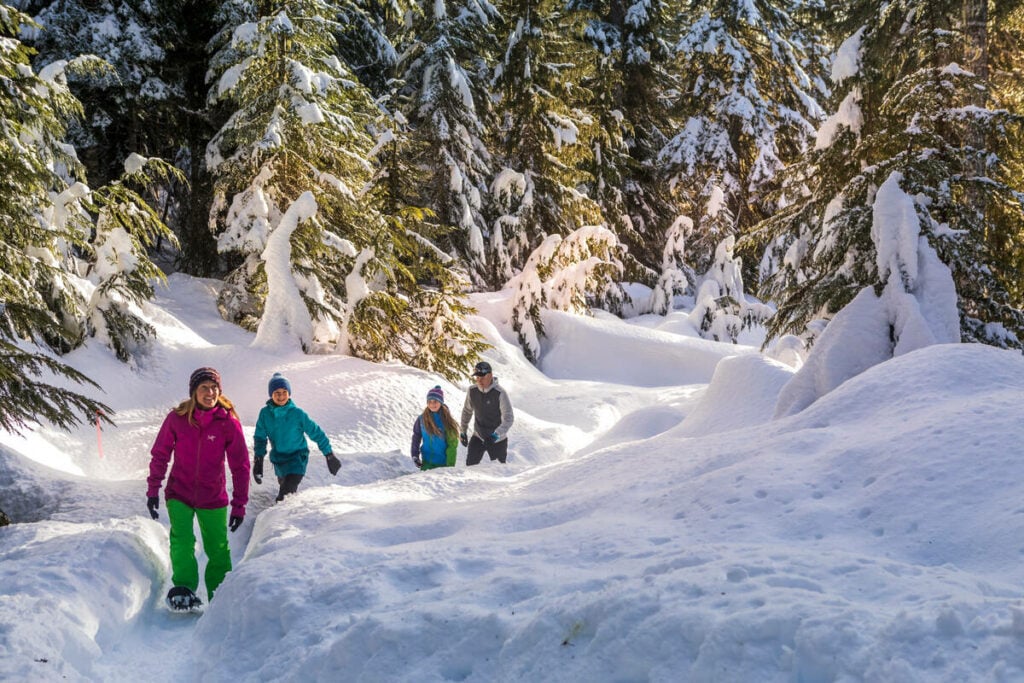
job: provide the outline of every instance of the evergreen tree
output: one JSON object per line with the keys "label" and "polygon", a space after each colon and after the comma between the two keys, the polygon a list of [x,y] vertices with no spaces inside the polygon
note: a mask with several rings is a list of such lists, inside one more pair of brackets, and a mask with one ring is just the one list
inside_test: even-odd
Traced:
{"label": "evergreen tree", "polygon": [[[991,90],[982,92],[991,96],[991,106],[995,108],[1004,107],[1018,116],[1024,116],[1024,42],[1024,4],[1018,0],[997,0],[988,17],[988,43],[986,52],[989,59]],[[1021,242],[1023,229],[1015,209],[998,204],[987,206],[995,252],[1016,273],[1005,278],[1014,301],[1024,302],[1024,252],[1015,246]],[[1005,168],[1006,183],[1017,193],[1024,194],[1024,130],[1018,127],[1007,131],[1006,139],[989,144],[999,147]]]}
{"label": "evergreen tree", "polygon": [[223,274],[215,240],[209,224],[209,208],[213,201],[213,180],[205,162],[205,152],[209,142],[230,114],[219,104],[208,105],[206,81],[209,63],[209,46],[218,29],[215,19],[218,3],[201,0],[159,0],[164,20],[162,35],[168,43],[161,73],[171,86],[171,95],[165,103],[174,112],[168,115],[165,133],[168,145],[167,151],[153,154],[170,160],[184,173],[186,182],[172,182],[166,189],[158,206],[162,219],[171,225],[178,237],[180,251],[175,265],[179,270],[194,275],[208,277]]}
{"label": "evergreen tree", "polygon": [[[40,53],[34,61],[40,65],[78,59],[79,55],[99,55],[107,66],[106,70],[71,70],[68,74],[70,89],[85,104],[86,118],[71,126],[70,137],[78,149],[90,179],[101,184],[119,178],[124,160],[134,153],[171,160],[184,171],[184,178],[176,174],[166,175],[166,182],[147,183],[146,199],[162,223],[172,224],[182,243],[177,265],[187,272],[207,276],[218,272],[217,252],[208,225],[208,206],[212,200],[211,182],[203,164],[203,151],[216,129],[217,111],[206,108],[205,79],[207,68],[206,46],[215,31],[212,20],[215,3],[186,0],[132,0],[128,2],[38,1],[25,3],[36,11],[44,29],[31,33]],[[167,246],[163,238],[157,238],[157,249]]]}
{"label": "evergreen tree", "polygon": [[622,261],[624,250],[616,235],[604,226],[584,226],[563,238],[559,235],[550,235],[532,252],[523,269],[508,284],[515,292],[512,304],[512,324],[525,355],[532,363],[538,363],[541,354],[540,340],[544,335],[542,317],[543,309],[562,310],[584,315],[591,308],[602,308],[618,314],[628,298],[620,284],[624,270]]}
{"label": "evergreen tree", "polygon": [[[157,159],[148,159],[134,154],[125,159],[123,178],[92,191],[75,176],[82,171],[73,155],[68,158],[73,165],[54,164],[48,201],[38,216],[53,237],[51,258],[59,273],[48,289],[49,305],[71,336],[58,347],[62,350],[75,347],[88,337],[96,338],[112,349],[120,360],[127,362],[144,349],[154,330],[131,307],[138,308],[153,295],[152,281],[164,279],[163,272],[150,260],[149,252],[161,238],[176,246],[175,237],[139,192],[154,196],[153,186],[165,187],[183,180],[180,171]],[[67,93],[66,64],[61,61],[49,65],[39,74],[55,91]],[[51,157],[44,142],[39,148],[44,158]],[[73,148],[65,144],[64,153],[74,155]]]}
{"label": "evergreen tree", "polygon": [[67,349],[80,341],[81,331],[74,311],[62,308],[74,299],[60,261],[60,245],[81,244],[81,236],[73,227],[58,231],[40,216],[41,208],[51,204],[50,191],[61,182],[54,167],[76,168],[76,160],[63,143],[68,118],[80,113],[80,105],[59,81],[47,80],[35,74],[30,65],[31,52],[18,38],[20,28],[36,26],[29,17],[8,5],[0,4],[0,38],[5,46],[0,55],[0,166],[6,170],[0,176],[0,301],[0,429],[16,432],[41,419],[66,429],[101,412],[105,416],[110,410],[98,401],[50,383],[49,376],[64,377],[80,384],[95,385],[89,378],[32,346],[41,343],[57,349]]}
{"label": "evergreen tree", "polygon": [[610,226],[629,248],[627,259],[627,278],[652,284],[658,279],[668,231],[675,221],[677,212],[669,194],[665,176],[658,171],[657,154],[667,142],[666,132],[674,126],[663,101],[675,84],[675,79],[666,69],[671,52],[663,34],[666,30],[666,4],[658,0],[574,0],[569,6],[590,12],[591,17],[583,37],[591,48],[590,58],[595,64],[588,87],[593,94],[592,109],[597,120],[591,141],[593,152],[588,169],[594,180],[590,191]]}
{"label": "evergreen tree", "polygon": [[[413,229],[422,222],[423,214],[414,209],[408,209],[384,218],[378,242],[361,253],[349,278],[348,287],[353,294],[353,311],[347,343],[351,353],[373,361],[392,360],[440,374],[453,382],[466,376],[479,356],[488,346],[481,335],[465,327],[462,319],[475,311],[464,303],[463,295],[468,283],[452,266],[451,260]],[[375,281],[385,281],[385,286],[370,286]]]}
{"label": "evergreen tree", "polygon": [[158,159],[149,159],[133,154],[125,162],[125,171],[121,178],[91,193],[86,202],[87,209],[96,216],[95,226],[88,244],[91,248],[87,277],[94,287],[86,305],[87,333],[108,345],[122,361],[128,361],[142,348],[156,331],[131,308],[141,306],[154,295],[153,282],[166,280],[163,273],[147,255],[162,238],[175,247],[176,239],[154,210],[139,193],[157,185],[166,187],[174,182],[183,183],[184,178],[179,170]]}
{"label": "evergreen tree", "polygon": [[487,0],[442,1],[426,0],[417,4],[410,43],[405,47],[399,66],[402,88],[399,93],[399,105],[418,143],[413,163],[428,171],[420,188],[419,204],[430,208],[440,221],[456,228],[442,237],[441,244],[446,251],[457,255],[466,266],[475,285],[481,287],[488,281],[484,237],[488,230],[484,217],[491,158],[484,141],[485,123],[489,113],[489,96],[486,79],[490,73],[486,58],[493,53],[495,43],[491,26],[498,13]]}
{"label": "evergreen tree", "polygon": [[392,94],[396,67],[399,58],[395,45],[396,37],[407,31],[404,19],[413,12],[413,0],[343,0],[336,3],[339,31],[337,35],[339,55],[364,86],[368,88],[375,98],[384,99]]}
{"label": "evergreen tree", "polygon": [[674,297],[687,291],[696,279],[692,270],[686,264],[686,239],[693,231],[693,221],[685,216],[681,216],[667,229],[659,277],[653,288],[649,305],[651,312],[661,315],[666,315],[672,310]]}
{"label": "evergreen tree", "polygon": [[33,42],[38,54],[34,61],[38,68],[59,61],[71,61],[83,55],[97,55],[111,65],[111,70],[102,72],[68,72],[70,90],[83,104],[87,117],[71,126],[71,140],[83,160],[89,177],[97,186],[120,177],[122,162],[131,154],[166,155],[171,148],[166,137],[180,97],[178,86],[163,77],[167,22],[163,4],[152,0],[53,0],[29,3],[43,29],[33,33]]}
{"label": "evergreen tree", "polygon": [[587,80],[588,62],[578,39],[583,33],[578,13],[564,12],[556,0],[509,0],[500,8],[509,31],[503,57],[496,68],[494,85],[500,100],[496,106],[499,123],[497,132],[500,157],[495,166],[499,171],[491,190],[501,208],[493,224],[488,254],[496,269],[491,278],[494,283],[504,282],[526,263],[528,255],[550,235],[567,235],[581,226],[602,223],[599,206],[576,188],[589,180],[583,169],[591,149],[582,138],[595,121],[583,107],[592,97],[580,84]]}
{"label": "evergreen tree", "polygon": [[[432,243],[414,230],[415,216],[425,215],[403,204],[406,187],[388,171],[372,176],[372,157],[386,154],[401,141],[363,88],[333,53],[336,7],[313,0],[299,0],[276,7],[274,16],[257,15],[248,3],[227,3],[215,66],[219,79],[215,95],[229,98],[236,110],[211,143],[207,158],[216,179],[217,199],[211,216],[223,227],[218,244],[238,261],[220,305],[230,318],[257,331],[257,344],[299,343],[307,351],[331,349],[376,361],[395,360],[436,371],[452,378],[464,375],[483,346],[482,338],[455,323],[464,312],[459,286],[446,272],[429,270],[435,258],[421,256],[419,249]],[[369,130],[378,130],[379,140],[370,137]],[[433,290],[421,285],[435,281]],[[437,340],[439,332],[452,336]]]}
{"label": "evergreen tree", "polygon": [[762,324],[771,317],[772,309],[764,304],[748,301],[743,284],[742,261],[734,255],[735,238],[731,236],[721,242],[716,249],[715,259],[708,271],[700,278],[690,319],[705,338],[736,343],[741,330]]}
{"label": "evergreen tree", "polygon": [[[453,381],[465,376],[487,345],[480,334],[469,329],[462,323],[465,316],[474,312],[462,299],[470,284],[459,262],[435,246],[448,228],[439,224],[432,210],[414,204],[421,195],[418,190],[429,171],[408,162],[417,156],[408,151],[426,143],[412,137],[401,112],[391,116],[385,113],[374,126],[379,130],[378,142],[371,155],[377,162],[377,170],[368,192],[380,214],[379,239],[373,244],[374,254],[386,254],[388,258],[378,259],[376,268],[369,260],[369,251],[360,256],[360,265],[350,276],[349,292],[361,292],[355,304],[348,344],[349,351],[372,360],[396,360],[440,374]],[[383,282],[384,286],[370,287],[372,281]],[[385,263],[392,264],[383,272],[379,269]]]}
{"label": "evergreen tree", "polygon": [[767,193],[777,185],[779,170],[799,158],[822,113],[813,68],[806,59],[805,30],[794,22],[804,4],[789,0],[689,0],[680,13],[688,20],[675,47],[681,82],[675,107],[682,128],[659,153],[674,193],[694,227],[688,243],[690,265],[698,272],[708,271],[718,244],[730,236],[745,236],[756,223],[775,212]]}
{"label": "evergreen tree", "polygon": [[810,320],[831,317],[867,285],[879,291],[897,274],[912,283],[912,274],[880,268],[881,259],[873,234],[876,194],[884,182],[898,182],[899,190],[912,199],[920,231],[953,275],[963,340],[1019,347],[1024,315],[1007,286],[1015,275],[1012,263],[998,253],[986,214],[996,205],[1019,225],[1024,217],[1020,196],[1008,183],[1006,167],[998,150],[977,146],[977,141],[995,141],[1019,135],[1020,120],[1005,110],[977,106],[976,91],[989,85],[957,62],[963,56],[961,4],[952,2],[933,3],[910,0],[899,3],[856,3],[846,18],[853,23],[832,67],[839,107],[818,133],[817,148],[805,165],[796,169],[785,199],[790,205],[765,223],[766,232],[776,238],[771,258],[778,268],[769,289],[780,303],[770,334],[802,333]]}
{"label": "evergreen tree", "polygon": [[267,279],[263,255],[271,235],[291,206],[306,192],[312,193],[317,214],[297,223],[290,238],[291,283],[298,289],[313,326],[297,340],[307,350],[338,342],[351,312],[344,285],[360,246],[373,243],[377,220],[358,194],[371,175],[367,157],[373,142],[365,129],[375,112],[370,96],[335,55],[335,8],[318,0],[294,0],[269,7],[267,3],[226,2],[222,9],[223,28],[215,39],[216,52],[212,67],[217,79],[211,98],[229,101],[234,112],[209,145],[206,160],[214,178],[215,199],[210,220],[217,227],[219,248],[234,266],[218,303],[225,317],[255,331],[264,313]]}

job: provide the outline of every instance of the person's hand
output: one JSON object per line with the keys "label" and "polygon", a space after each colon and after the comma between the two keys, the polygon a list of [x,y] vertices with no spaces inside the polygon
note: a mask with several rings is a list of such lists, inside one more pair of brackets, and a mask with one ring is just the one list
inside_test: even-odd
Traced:
{"label": "person's hand", "polygon": [[229,520],[229,528],[231,532],[235,532],[241,525],[243,521],[244,517],[232,515]]}
{"label": "person's hand", "polygon": [[489,443],[496,443],[499,439],[498,434],[495,432],[491,433],[488,438]]}
{"label": "person's hand", "polygon": [[157,510],[159,506],[159,498],[155,496],[147,497],[147,507],[153,520],[158,519],[159,516]]}
{"label": "person's hand", "polygon": [[466,432],[462,432],[461,434],[460,432],[459,438],[461,445],[465,447],[468,447],[468,437]]}
{"label": "person's hand", "polygon": [[418,456],[414,456],[413,455],[412,460],[414,464],[417,468],[422,468],[422,459]]}
{"label": "person's hand", "polygon": [[263,470],[263,458],[258,458],[254,460],[252,470],[253,477],[256,484],[262,484]]}
{"label": "person's hand", "polygon": [[341,467],[341,463],[338,459],[333,453],[330,453],[325,456],[328,469],[331,475],[336,475]]}

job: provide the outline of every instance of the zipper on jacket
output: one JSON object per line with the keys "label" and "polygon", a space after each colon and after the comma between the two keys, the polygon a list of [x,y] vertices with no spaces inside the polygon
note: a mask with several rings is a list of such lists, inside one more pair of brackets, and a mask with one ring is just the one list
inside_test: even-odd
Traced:
{"label": "zipper on jacket", "polygon": [[197,424],[200,433],[197,442],[196,465],[193,480],[193,505],[199,500],[199,484],[200,462],[203,442],[204,430],[202,424]]}

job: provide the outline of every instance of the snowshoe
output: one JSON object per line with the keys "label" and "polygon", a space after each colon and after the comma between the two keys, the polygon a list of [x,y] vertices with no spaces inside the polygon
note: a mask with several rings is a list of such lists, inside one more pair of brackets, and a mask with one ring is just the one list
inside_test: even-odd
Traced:
{"label": "snowshoe", "polygon": [[173,612],[200,612],[203,604],[202,601],[193,591],[186,587],[182,586],[176,586],[169,590],[166,600],[168,608]]}

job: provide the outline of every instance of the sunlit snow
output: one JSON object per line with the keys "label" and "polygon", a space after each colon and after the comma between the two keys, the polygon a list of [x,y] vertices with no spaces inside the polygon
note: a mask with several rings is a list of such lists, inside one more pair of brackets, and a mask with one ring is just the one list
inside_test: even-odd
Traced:
{"label": "sunlit snow", "polygon": [[[610,315],[546,314],[539,369],[524,361],[505,316],[510,292],[474,295],[470,323],[494,346],[485,354],[516,406],[507,465],[459,466],[425,472],[415,470],[407,452],[412,422],[436,383],[458,414],[470,378],[455,384],[407,366],[252,347],[253,335],[221,321],[215,307],[217,282],[174,275],[144,312],[159,336],[133,370],[94,344],[65,357],[102,384],[118,426],[84,425],[68,434],[43,425],[21,437],[0,434],[0,504],[17,522],[0,530],[0,679],[15,681],[751,681],[763,682],[1024,681],[1024,517],[1021,503],[1024,361],[1018,353],[970,344],[932,345],[871,367],[788,418],[772,419],[775,400],[794,372],[749,347],[697,339],[683,311],[622,321]],[[244,525],[230,538],[235,566],[202,616],[173,616],[162,607],[169,580],[166,515],[153,522],[145,512],[145,483],[150,447],[164,414],[185,395],[190,371],[204,364],[217,367],[250,435],[273,371],[290,378],[294,400],[323,427],[344,466],[333,478],[315,450],[299,494],[274,505],[275,485],[253,486]]]}

